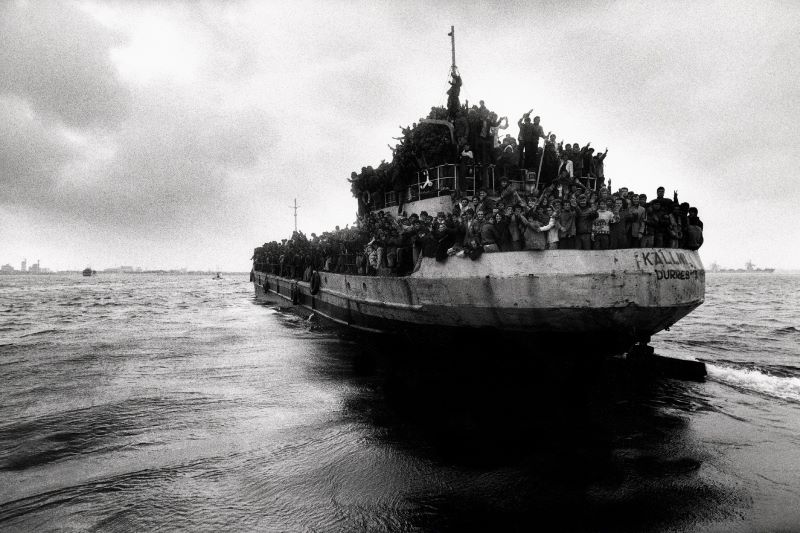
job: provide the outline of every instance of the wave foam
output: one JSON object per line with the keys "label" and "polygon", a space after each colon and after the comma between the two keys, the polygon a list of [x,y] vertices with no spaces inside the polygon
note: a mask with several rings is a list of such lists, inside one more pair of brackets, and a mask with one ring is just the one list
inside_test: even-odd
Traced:
{"label": "wave foam", "polygon": [[737,368],[707,364],[708,377],[722,383],[736,387],[783,399],[800,402],[800,377],[782,377],[766,374],[758,370]]}

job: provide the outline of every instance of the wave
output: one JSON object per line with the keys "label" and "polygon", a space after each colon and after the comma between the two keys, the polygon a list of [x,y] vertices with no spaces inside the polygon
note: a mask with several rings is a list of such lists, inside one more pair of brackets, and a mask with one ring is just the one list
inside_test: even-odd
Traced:
{"label": "wave", "polygon": [[57,333],[60,331],[56,329],[44,329],[42,330],[36,331],[29,333],[21,335],[20,338],[30,337],[35,336],[49,334]]}
{"label": "wave", "polygon": [[800,402],[800,377],[777,376],[765,373],[759,370],[730,367],[707,364],[708,377],[716,381],[741,389],[795,402]]}
{"label": "wave", "polygon": [[785,326],[787,327],[778,328],[773,330],[773,333],[779,335],[785,335],[797,333],[800,333],[800,328],[793,326]]}

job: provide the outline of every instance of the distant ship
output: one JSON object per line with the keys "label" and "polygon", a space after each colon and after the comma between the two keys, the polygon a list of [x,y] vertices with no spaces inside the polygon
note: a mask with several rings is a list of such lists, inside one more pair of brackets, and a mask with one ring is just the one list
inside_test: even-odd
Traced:
{"label": "distant ship", "polygon": [[775,269],[773,268],[754,268],[755,266],[753,262],[748,260],[745,264],[745,269],[734,269],[720,268],[716,262],[713,262],[710,267],[710,272],[715,273],[773,273]]}
{"label": "distant ship", "polygon": [[219,280],[223,279],[222,278],[220,274],[220,272],[216,272],[216,274],[212,279]]}
{"label": "distant ship", "polygon": [[88,277],[94,275],[96,272],[89,267],[87,267],[82,271],[82,275],[85,277]]}

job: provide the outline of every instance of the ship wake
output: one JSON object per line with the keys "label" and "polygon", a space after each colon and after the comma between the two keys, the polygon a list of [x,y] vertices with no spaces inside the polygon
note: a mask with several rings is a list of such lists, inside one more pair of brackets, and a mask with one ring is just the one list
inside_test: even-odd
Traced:
{"label": "ship wake", "polygon": [[748,392],[751,392],[794,402],[800,402],[800,377],[782,376],[776,376],[757,369],[738,368],[707,363],[708,379]]}

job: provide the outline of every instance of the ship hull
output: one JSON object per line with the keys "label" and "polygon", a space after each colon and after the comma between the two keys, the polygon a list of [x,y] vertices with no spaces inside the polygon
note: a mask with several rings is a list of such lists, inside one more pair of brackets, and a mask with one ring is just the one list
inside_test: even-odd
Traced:
{"label": "ship hull", "polygon": [[485,254],[476,261],[452,257],[443,264],[425,257],[416,273],[402,277],[362,276],[320,271],[320,290],[312,296],[310,284],[263,272],[255,272],[253,282],[257,298],[296,308],[300,312],[317,314],[338,323],[364,331],[401,334],[411,340],[454,339],[467,340],[474,335],[536,347],[566,349],[589,349],[594,353],[612,354],[626,352],[635,342],[647,342],[652,335],[672,325],[704,301],[705,273],[697,251],[659,249],[627,249],[598,251],[554,250],[542,252],[525,251]]}

